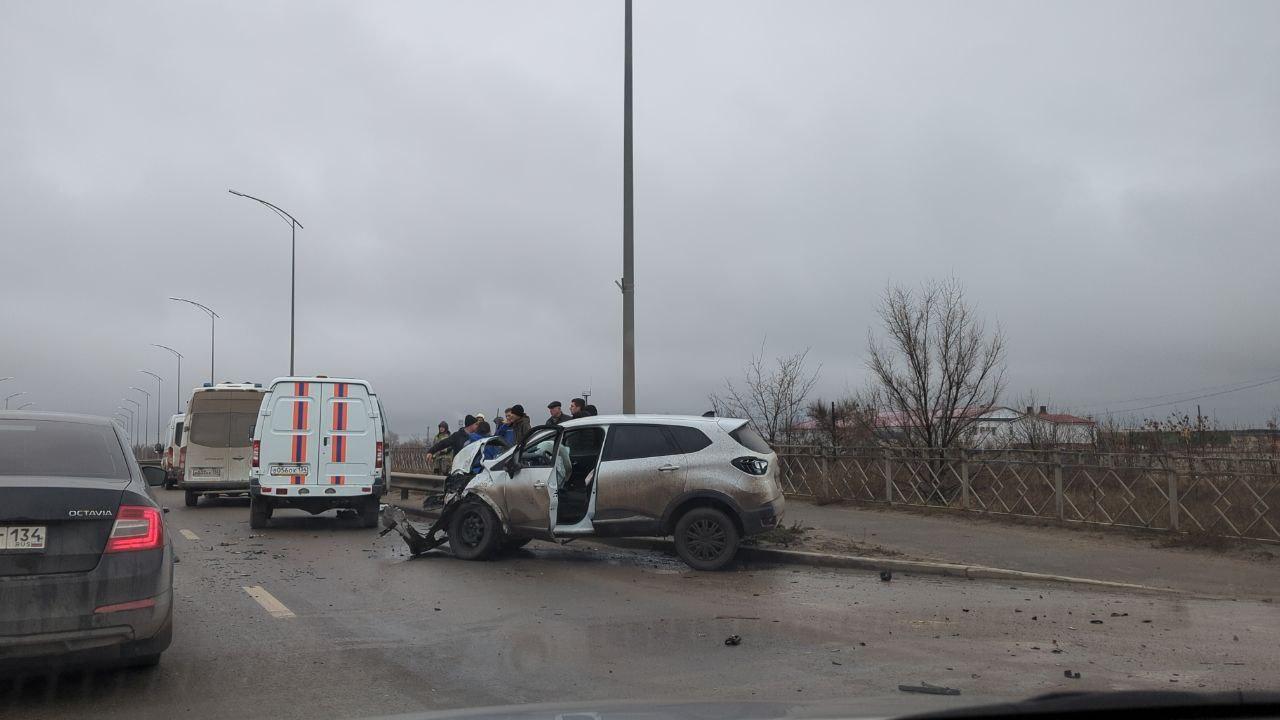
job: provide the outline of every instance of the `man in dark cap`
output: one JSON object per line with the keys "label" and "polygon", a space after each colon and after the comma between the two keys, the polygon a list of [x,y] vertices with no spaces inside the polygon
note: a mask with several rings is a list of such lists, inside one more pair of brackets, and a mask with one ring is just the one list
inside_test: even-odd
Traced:
{"label": "man in dark cap", "polygon": [[547,408],[550,414],[549,418],[545,424],[548,425],[558,425],[572,419],[562,411],[562,405],[560,401],[556,400],[548,404]]}
{"label": "man in dark cap", "polygon": [[471,415],[465,415],[463,427],[454,432],[447,437],[433,444],[428,450],[426,459],[429,464],[435,454],[444,451],[449,451],[456,455],[460,451],[470,442],[470,434],[476,432],[480,420]]}

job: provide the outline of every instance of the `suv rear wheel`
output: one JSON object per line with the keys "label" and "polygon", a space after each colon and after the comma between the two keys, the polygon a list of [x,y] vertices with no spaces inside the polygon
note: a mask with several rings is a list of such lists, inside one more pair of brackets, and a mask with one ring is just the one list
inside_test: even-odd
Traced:
{"label": "suv rear wheel", "polygon": [[502,531],[499,526],[497,517],[488,505],[478,500],[467,500],[457,509],[451,519],[448,533],[450,546],[455,557],[466,560],[481,560],[490,558],[500,546]]}
{"label": "suv rear wheel", "polygon": [[693,569],[705,571],[720,570],[735,558],[739,545],[739,534],[731,519],[724,512],[711,507],[697,507],[688,511],[677,521],[674,532],[677,553],[683,561]]}
{"label": "suv rear wheel", "polygon": [[195,507],[198,503],[199,495],[195,492],[187,489],[184,494],[184,502],[186,507]]}

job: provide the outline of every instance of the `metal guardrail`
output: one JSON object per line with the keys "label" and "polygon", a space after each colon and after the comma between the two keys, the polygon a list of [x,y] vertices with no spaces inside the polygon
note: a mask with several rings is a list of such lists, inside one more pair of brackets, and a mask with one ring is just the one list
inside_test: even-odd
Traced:
{"label": "metal guardrail", "polygon": [[440,475],[394,472],[390,473],[390,489],[395,490],[400,490],[400,500],[407,500],[410,491],[427,492],[440,492],[444,486],[444,476]]}

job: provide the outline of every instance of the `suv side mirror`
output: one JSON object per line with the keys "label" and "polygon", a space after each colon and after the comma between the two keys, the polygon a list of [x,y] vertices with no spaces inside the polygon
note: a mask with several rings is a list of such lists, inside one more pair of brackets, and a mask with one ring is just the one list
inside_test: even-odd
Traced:
{"label": "suv side mirror", "polygon": [[513,453],[512,457],[507,460],[503,469],[512,477],[517,475],[521,467],[518,458],[518,453]]}
{"label": "suv side mirror", "polygon": [[157,466],[149,465],[141,467],[142,472],[148,486],[156,487],[164,485],[166,473],[165,470]]}
{"label": "suv side mirror", "polygon": [[160,443],[156,443],[153,448],[155,452],[160,453],[164,452],[164,445]]}

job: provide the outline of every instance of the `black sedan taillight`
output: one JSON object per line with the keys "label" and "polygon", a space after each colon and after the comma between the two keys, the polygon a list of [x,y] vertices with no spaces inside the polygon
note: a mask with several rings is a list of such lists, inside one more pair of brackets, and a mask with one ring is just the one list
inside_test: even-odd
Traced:
{"label": "black sedan taillight", "polygon": [[764,475],[768,469],[768,461],[754,457],[745,456],[736,458],[731,461],[734,466],[745,473],[752,475]]}

